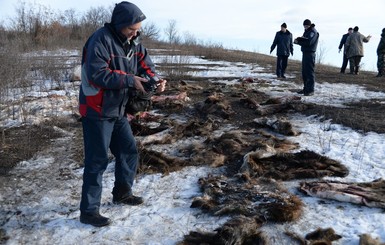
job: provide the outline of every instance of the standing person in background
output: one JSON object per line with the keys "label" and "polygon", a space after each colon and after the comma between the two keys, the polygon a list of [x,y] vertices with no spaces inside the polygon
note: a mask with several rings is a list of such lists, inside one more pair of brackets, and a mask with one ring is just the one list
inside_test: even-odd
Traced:
{"label": "standing person in background", "polygon": [[287,66],[288,62],[288,58],[290,54],[293,55],[293,39],[292,35],[288,29],[287,31],[287,26],[284,22],[281,26],[281,30],[276,33],[273,43],[271,46],[270,53],[270,55],[277,45],[277,57],[276,74],[278,78],[287,78],[285,77],[285,73]]}
{"label": "standing person in background", "polygon": [[302,37],[299,37],[294,40],[294,43],[300,45],[302,53],[303,53],[302,58],[302,76],[304,84],[303,90],[297,92],[300,94],[304,94],[304,96],[310,96],[314,94],[315,78],[315,62],[317,46],[318,44],[319,34],[315,28],[315,24],[312,24],[310,20],[306,19],[303,24],[305,30]]}
{"label": "standing person in background", "polygon": [[84,146],[84,167],[82,191],[80,206],[80,222],[98,227],[110,224],[110,219],[101,215],[99,209],[101,204],[102,186],[102,176],[107,167],[109,161],[108,150],[115,156],[115,177],[114,186],[112,191],[113,203],[128,205],[138,205],[144,202],[142,197],[133,195],[132,188],[137,169],[138,159],[138,152],[135,139],[125,112],[125,107],[132,92],[139,91],[146,93],[146,86],[161,93],[165,87],[166,80],[160,79],[154,72],[154,66],[146,50],[139,41],[139,31],[142,22],[146,17],[136,5],[128,2],[121,2],[114,7],[111,20],[90,36],[83,49],[82,62],[82,80],[79,95],[79,108],[82,119]]}
{"label": "standing person in background", "polygon": [[353,31],[353,28],[350,27],[348,30],[348,33],[347,33],[343,35],[338,48],[340,53],[343,47],[344,47],[343,54],[343,62],[341,68],[340,73],[345,73],[346,68],[348,63],[348,59],[346,55],[346,44],[345,46],[346,41],[349,36]]}
{"label": "standing person in background", "polygon": [[353,74],[358,75],[359,73],[360,64],[361,60],[364,55],[363,42],[368,43],[371,37],[370,35],[366,37],[362,34],[359,31],[358,33],[359,27],[357,26],[353,28],[353,32],[347,39],[347,40],[345,44],[347,52],[347,56],[349,60],[350,66],[350,74]]}
{"label": "standing person in background", "polygon": [[385,28],[383,28],[382,31],[381,38],[377,48],[377,56],[378,58],[377,63],[378,73],[376,77],[381,77],[385,75],[385,68],[384,64],[385,54]]}

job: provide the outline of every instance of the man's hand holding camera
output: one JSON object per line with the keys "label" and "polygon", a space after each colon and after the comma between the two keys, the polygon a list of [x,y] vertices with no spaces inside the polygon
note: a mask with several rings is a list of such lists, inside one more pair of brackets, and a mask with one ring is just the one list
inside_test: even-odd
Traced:
{"label": "man's hand holding camera", "polygon": [[[135,76],[134,79],[134,87],[138,90],[144,93],[153,92],[159,93],[164,91],[166,86],[167,80],[163,79],[161,79],[155,83],[154,82],[147,79],[139,76]],[[151,84],[146,84],[149,83]],[[147,91],[146,89],[147,87]]]}

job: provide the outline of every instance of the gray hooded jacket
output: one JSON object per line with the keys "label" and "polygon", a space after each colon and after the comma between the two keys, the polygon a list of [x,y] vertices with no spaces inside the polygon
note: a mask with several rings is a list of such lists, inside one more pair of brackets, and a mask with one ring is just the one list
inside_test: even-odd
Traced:
{"label": "gray hooded jacket", "polygon": [[98,119],[120,118],[124,115],[126,103],[134,90],[134,76],[144,76],[152,80],[158,81],[159,79],[155,73],[154,65],[149,56],[146,50],[139,41],[138,35],[131,40],[127,40],[119,31],[123,28],[141,22],[146,18],[140,9],[134,4],[127,2],[121,2],[115,6],[111,19],[111,23],[107,23],[90,37],[83,48],[82,63],[82,81],[79,96],[79,109],[81,116]]}

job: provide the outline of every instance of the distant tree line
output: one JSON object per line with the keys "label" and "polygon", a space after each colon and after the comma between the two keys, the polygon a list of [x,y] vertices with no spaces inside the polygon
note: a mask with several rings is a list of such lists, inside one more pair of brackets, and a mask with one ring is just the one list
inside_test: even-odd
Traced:
{"label": "distant tree line", "polygon": [[[103,26],[107,21],[109,23],[114,5],[107,8],[102,6],[96,7],[90,7],[88,11],[84,12],[79,12],[74,9],[70,9],[63,11],[55,11],[43,5],[21,2],[17,5],[15,16],[8,20],[6,25],[0,21],[0,47],[6,48],[9,44],[13,48],[22,51],[41,49],[68,48],[81,47],[87,39],[94,31]],[[204,41],[199,41],[195,36],[190,33],[186,32],[182,35],[178,32],[176,20],[169,20],[168,25],[162,30],[152,22],[144,22],[141,31],[142,39],[148,42],[162,42],[169,45],[208,46],[222,47],[222,44],[205,43]],[[165,40],[161,40],[162,33]]]}

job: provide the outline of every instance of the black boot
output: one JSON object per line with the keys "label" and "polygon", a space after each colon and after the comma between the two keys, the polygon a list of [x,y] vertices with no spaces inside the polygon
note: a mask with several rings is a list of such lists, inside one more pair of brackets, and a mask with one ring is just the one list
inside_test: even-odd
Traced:
{"label": "black boot", "polygon": [[356,66],[354,71],[355,75],[358,75],[359,73],[359,66]]}
{"label": "black boot", "polygon": [[134,196],[132,193],[130,188],[128,187],[114,187],[112,192],[113,196],[113,203],[118,204],[123,204],[130,205],[134,206],[142,204],[144,202],[142,197]]}
{"label": "black boot", "polygon": [[380,72],[375,76],[378,77],[382,77],[383,76],[381,72]]}
{"label": "black boot", "polygon": [[87,213],[81,212],[80,218],[80,222],[84,224],[88,224],[92,225],[96,227],[100,227],[108,225],[111,223],[111,220],[108,218],[101,215],[97,212],[98,213]]}

